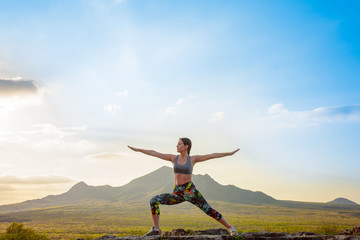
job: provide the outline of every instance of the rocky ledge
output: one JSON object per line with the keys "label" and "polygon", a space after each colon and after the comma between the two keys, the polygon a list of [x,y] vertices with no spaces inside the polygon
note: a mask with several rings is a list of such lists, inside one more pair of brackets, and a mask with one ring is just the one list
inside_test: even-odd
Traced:
{"label": "rocky ledge", "polygon": [[[283,240],[287,239],[292,240],[360,240],[360,226],[347,230],[342,232],[337,235],[319,235],[309,232],[285,233],[263,232],[255,232],[242,233],[235,237],[229,236],[229,233],[224,229],[212,229],[200,231],[192,231],[190,230],[186,231],[183,229],[175,229],[170,232],[164,232],[161,238],[157,238],[159,239],[176,240],[174,239],[183,240],[183,239],[202,240],[208,239],[219,240],[241,239],[248,240],[258,240],[279,239]],[[94,240],[127,240],[146,239],[145,237],[139,236],[133,236],[119,237],[110,235],[106,235]]]}

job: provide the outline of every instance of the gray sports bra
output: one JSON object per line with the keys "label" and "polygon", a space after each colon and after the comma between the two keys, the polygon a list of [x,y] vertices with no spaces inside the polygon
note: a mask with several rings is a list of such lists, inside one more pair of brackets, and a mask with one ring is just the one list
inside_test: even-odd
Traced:
{"label": "gray sports bra", "polygon": [[186,174],[191,175],[193,170],[193,168],[191,164],[190,157],[191,156],[188,156],[187,161],[184,165],[179,165],[178,162],[178,157],[180,156],[176,156],[174,163],[174,172],[180,174]]}

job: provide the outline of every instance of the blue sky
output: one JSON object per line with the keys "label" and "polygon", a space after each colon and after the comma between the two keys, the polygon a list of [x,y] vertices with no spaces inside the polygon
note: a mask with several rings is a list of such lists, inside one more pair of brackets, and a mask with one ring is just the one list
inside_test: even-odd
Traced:
{"label": "blue sky", "polygon": [[262,191],[278,199],[320,202],[326,202],[338,197],[345,197],[360,204],[359,177],[360,89],[360,62],[358,1],[284,1],[146,1],[134,0],[20,1],[0,0],[0,136],[0,179],[1,203],[10,203],[64,192],[79,180],[95,185],[107,184],[118,186],[169,163],[132,152],[125,145],[131,145],[175,154],[177,138],[187,136],[193,140],[193,154],[231,151],[237,148],[242,149],[236,155],[199,164],[195,168],[195,174],[209,174],[218,182],[256,191]]}

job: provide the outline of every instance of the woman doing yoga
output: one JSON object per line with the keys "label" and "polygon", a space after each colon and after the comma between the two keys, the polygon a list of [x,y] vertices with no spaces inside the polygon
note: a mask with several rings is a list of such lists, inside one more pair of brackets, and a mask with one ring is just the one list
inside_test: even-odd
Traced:
{"label": "woman doing yoga", "polygon": [[165,160],[172,162],[174,167],[175,185],[172,193],[161,194],[153,197],[150,201],[153,224],[154,224],[150,231],[143,236],[154,238],[161,236],[160,223],[160,211],[159,206],[160,204],[171,205],[181,203],[185,201],[190,202],[198,207],[208,215],[218,221],[227,228],[232,236],[238,234],[234,226],[231,226],[222,215],[210,206],[201,194],[196,188],[192,181],[192,174],[193,166],[197,163],[216,158],[234,155],[239,149],[231,152],[219,153],[215,153],[204,155],[198,155],[190,156],[191,145],[191,140],[187,138],[180,138],[177,145],[177,151],[180,155],[166,154],[160,153],[153,150],[148,150],[136,148],[129,146],[128,147],[134,151],[139,152]]}

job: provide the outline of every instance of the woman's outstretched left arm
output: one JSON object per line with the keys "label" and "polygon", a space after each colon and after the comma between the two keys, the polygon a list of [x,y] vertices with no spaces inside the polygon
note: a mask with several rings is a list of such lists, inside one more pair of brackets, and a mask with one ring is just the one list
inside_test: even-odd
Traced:
{"label": "woman's outstretched left arm", "polygon": [[240,150],[241,149],[237,149],[231,152],[219,153],[215,153],[204,155],[198,155],[192,156],[194,159],[194,163],[201,162],[212,159],[217,158],[225,157],[226,156],[230,156],[234,154]]}

